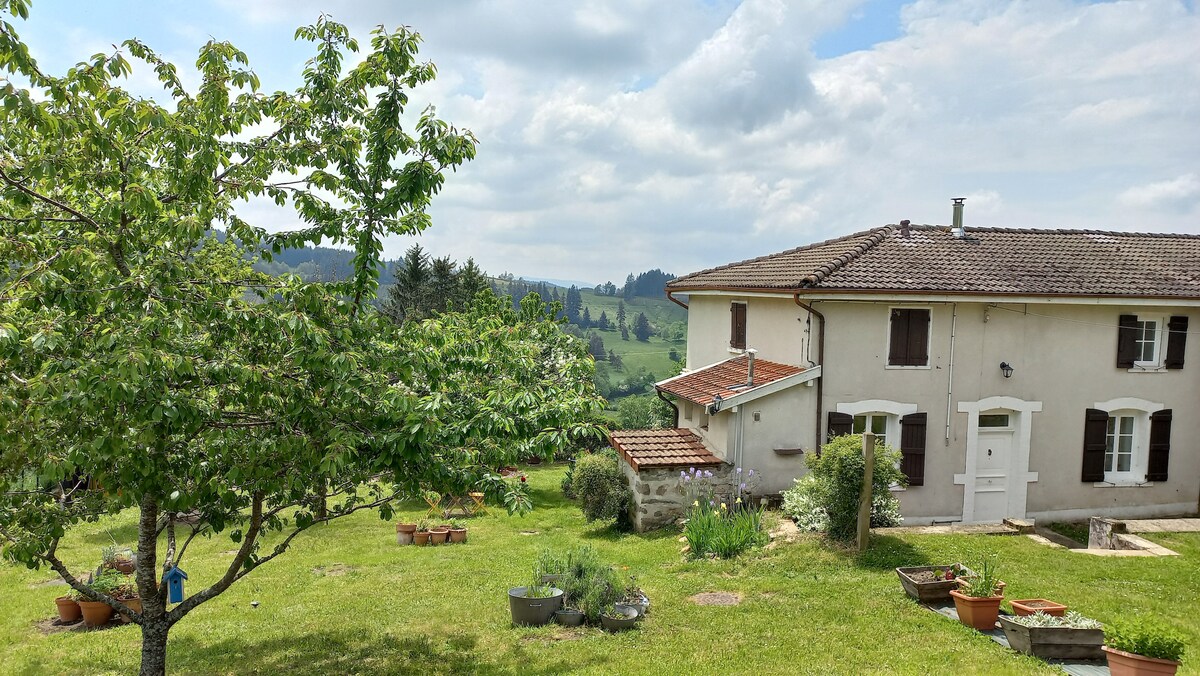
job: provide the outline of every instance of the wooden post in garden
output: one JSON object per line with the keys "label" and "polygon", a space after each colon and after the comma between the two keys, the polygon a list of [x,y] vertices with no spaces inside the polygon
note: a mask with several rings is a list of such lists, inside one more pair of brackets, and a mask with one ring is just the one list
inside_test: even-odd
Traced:
{"label": "wooden post in garden", "polygon": [[873,479],[874,451],[876,435],[868,432],[862,435],[863,443],[863,451],[865,462],[863,482],[860,499],[857,527],[857,548],[859,553],[864,552],[869,544],[870,524],[873,494]]}

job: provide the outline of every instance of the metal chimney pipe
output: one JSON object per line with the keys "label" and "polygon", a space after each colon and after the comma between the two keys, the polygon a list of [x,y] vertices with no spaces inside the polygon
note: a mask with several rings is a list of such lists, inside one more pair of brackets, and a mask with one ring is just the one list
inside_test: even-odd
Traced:
{"label": "metal chimney pipe", "polygon": [[963,224],[963,214],[965,201],[964,197],[952,198],[953,211],[952,224],[952,231],[955,237],[963,237],[965,234],[965,228]]}

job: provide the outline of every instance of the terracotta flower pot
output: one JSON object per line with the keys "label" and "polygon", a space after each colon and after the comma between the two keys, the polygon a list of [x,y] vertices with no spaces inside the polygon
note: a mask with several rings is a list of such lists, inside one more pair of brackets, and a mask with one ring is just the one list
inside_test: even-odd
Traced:
{"label": "terracotta flower pot", "polygon": [[397,541],[398,545],[408,545],[413,543],[413,535],[417,528],[416,524],[397,523],[396,527]]}
{"label": "terracotta flower pot", "polygon": [[77,603],[80,607],[85,626],[90,627],[95,627],[105,625],[111,618],[114,613],[114,609],[106,603],[92,601],[82,600]]}
{"label": "terracotta flower pot", "polygon": [[452,543],[464,543],[467,539],[468,529],[464,528],[460,529],[449,529],[449,541]]}
{"label": "terracotta flower pot", "polygon": [[55,602],[57,606],[60,622],[64,624],[77,622],[81,617],[81,610],[79,605],[75,600],[65,596],[56,598]]}
{"label": "terracotta flower pot", "polygon": [[413,544],[420,546],[430,545],[430,531],[415,531],[413,534]]}
{"label": "terracotta flower pot", "polygon": [[955,599],[955,606],[961,623],[980,631],[992,631],[996,625],[1003,596],[981,597],[968,596],[957,590],[951,590],[950,594]]}
{"label": "terracotta flower pot", "polygon": [[[132,610],[139,613],[142,612],[142,606],[140,598],[134,598],[130,599],[122,599],[122,602]],[[132,621],[129,617],[122,613],[118,615],[121,622],[127,624]]]}
{"label": "terracotta flower pot", "polygon": [[1103,650],[1106,655],[1109,668],[1112,676],[1139,676],[1143,675],[1168,676],[1175,674],[1179,666],[1179,662],[1148,657],[1111,648],[1104,645]]}
{"label": "terracotta flower pot", "polygon": [[437,529],[432,529],[429,533],[430,544],[437,545],[446,543],[449,535],[449,531],[444,529],[439,528]]}
{"label": "terracotta flower pot", "polygon": [[1011,600],[1010,604],[1015,615],[1020,616],[1032,615],[1039,611],[1049,615],[1061,617],[1064,615],[1068,607],[1045,599],[1025,599],[1021,600]]}
{"label": "terracotta flower pot", "polygon": [[128,559],[119,559],[113,563],[113,568],[118,571],[129,576],[135,572],[135,561]]}

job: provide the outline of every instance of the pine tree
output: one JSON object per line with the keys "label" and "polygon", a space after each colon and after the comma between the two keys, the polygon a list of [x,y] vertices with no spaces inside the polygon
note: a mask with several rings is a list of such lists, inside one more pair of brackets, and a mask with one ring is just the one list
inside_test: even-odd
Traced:
{"label": "pine tree", "polygon": [[456,262],[446,256],[441,258],[433,259],[430,268],[430,275],[428,293],[427,292],[429,313],[445,311],[450,304],[455,301],[458,289],[457,270]]}
{"label": "pine tree", "polygon": [[613,369],[623,369],[623,361],[620,355],[616,354],[611,348],[608,352],[608,358],[611,365]]}
{"label": "pine tree", "polygon": [[637,339],[643,342],[647,342],[652,332],[651,327],[644,313],[639,313],[633,322],[633,331]]}
{"label": "pine tree", "polygon": [[602,311],[601,314],[596,323],[597,328],[604,330],[610,330],[610,322],[605,311]]}
{"label": "pine tree", "polygon": [[572,285],[567,291],[564,306],[566,316],[569,322],[578,325],[580,322],[580,313],[582,305],[581,294],[576,286]]}
{"label": "pine tree", "polygon": [[589,351],[596,360],[602,360],[606,359],[606,353],[602,339],[597,333],[591,333],[589,339]]}
{"label": "pine tree", "polygon": [[627,277],[623,290],[623,298],[626,300],[632,300],[636,292],[636,280],[633,274],[631,272]]}
{"label": "pine tree", "polygon": [[458,271],[457,280],[457,290],[456,307],[466,307],[478,294],[491,288],[486,275],[478,266],[472,258],[468,258],[466,264]]}
{"label": "pine tree", "polygon": [[388,299],[384,306],[384,312],[395,321],[400,322],[411,320],[419,321],[427,316],[425,312],[428,306],[426,298],[431,275],[428,256],[418,244],[414,244],[406,251],[403,261],[397,264],[399,268],[394,274],[396,282],[389,291]]}
{"label": "pine tree", "polygon": [[618,326],[623,329],[626,325],[627,316],[625,305],[623,301],[619,301],[618,305],[617,316],[616,314]]}
{"label": "pine tree", "polygon": [[621,336],[622,340],[627,341],[629,340],[629,331],[627,327],[623,323],[620,328]]}
{"label": "pine tree", "polygon": [[581,327],[585,329],[591,328],[593,324],[591,317],[589,308],[584,307],[580,322]]}

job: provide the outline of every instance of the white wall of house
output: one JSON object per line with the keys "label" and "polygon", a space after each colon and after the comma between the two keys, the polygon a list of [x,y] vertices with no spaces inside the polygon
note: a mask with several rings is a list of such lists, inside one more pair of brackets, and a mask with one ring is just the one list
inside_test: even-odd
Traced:
{"label": "white wall of house", "polygon": [[[1189,316],[1192,334],[1200,330],[1200,312],[1196,308],[1098,305],[1034,304],[848,302],[827,300],[813,304],[827,318],[823,403],[824,412],[872,399],[911,405],[928,414],[924,485],[900,493],[903,512],[910,523],[962,519],[967,492],[968,448],[987,447],[970,441],[978,401],[1009,403],[1017,446],[1022,432],[1028,433],[1028,467],[1016,467],[1007,480],[1025,482],[1025,516],[1067,518],[1104,514],[1133,516],[1196,511],[1200,496],[1200,336],[1189,336],[1183,370],[1136,372],[1116,367],[1117,320],[1121,313],[1152,317]],[[1080,480],[1085,409],[1123,405],[1122,401],[1173,409],[1169,480],[1152,485],[1120,486],[1086,483]],[[809,336],[808,314],[788,297],[693,296],[690,300],[688,366],[694,369],[729,357],[729,301],[747,302],[747,344],[759,350],[759,358],[799,365],[816,360],[817,350]],[[806,450],[811,443],[815,388],[799,387],[747,404],[763,411],[761,422],[747,425],[747,448],[763,449],[793,435]],[[887,368],[889,312],[891,307],[928,307],[932,313],[929,367]],[[721,413],[709,427],[715,442],[728,449],[729,423],[715,431]],[[804,464],[796,458],[785,458],[779,473]],[[1012,378],[1004,378],[998,365],[1004,360],[1015,368]],[[951,379],[951,328],[954,332],[953,375]]]}

